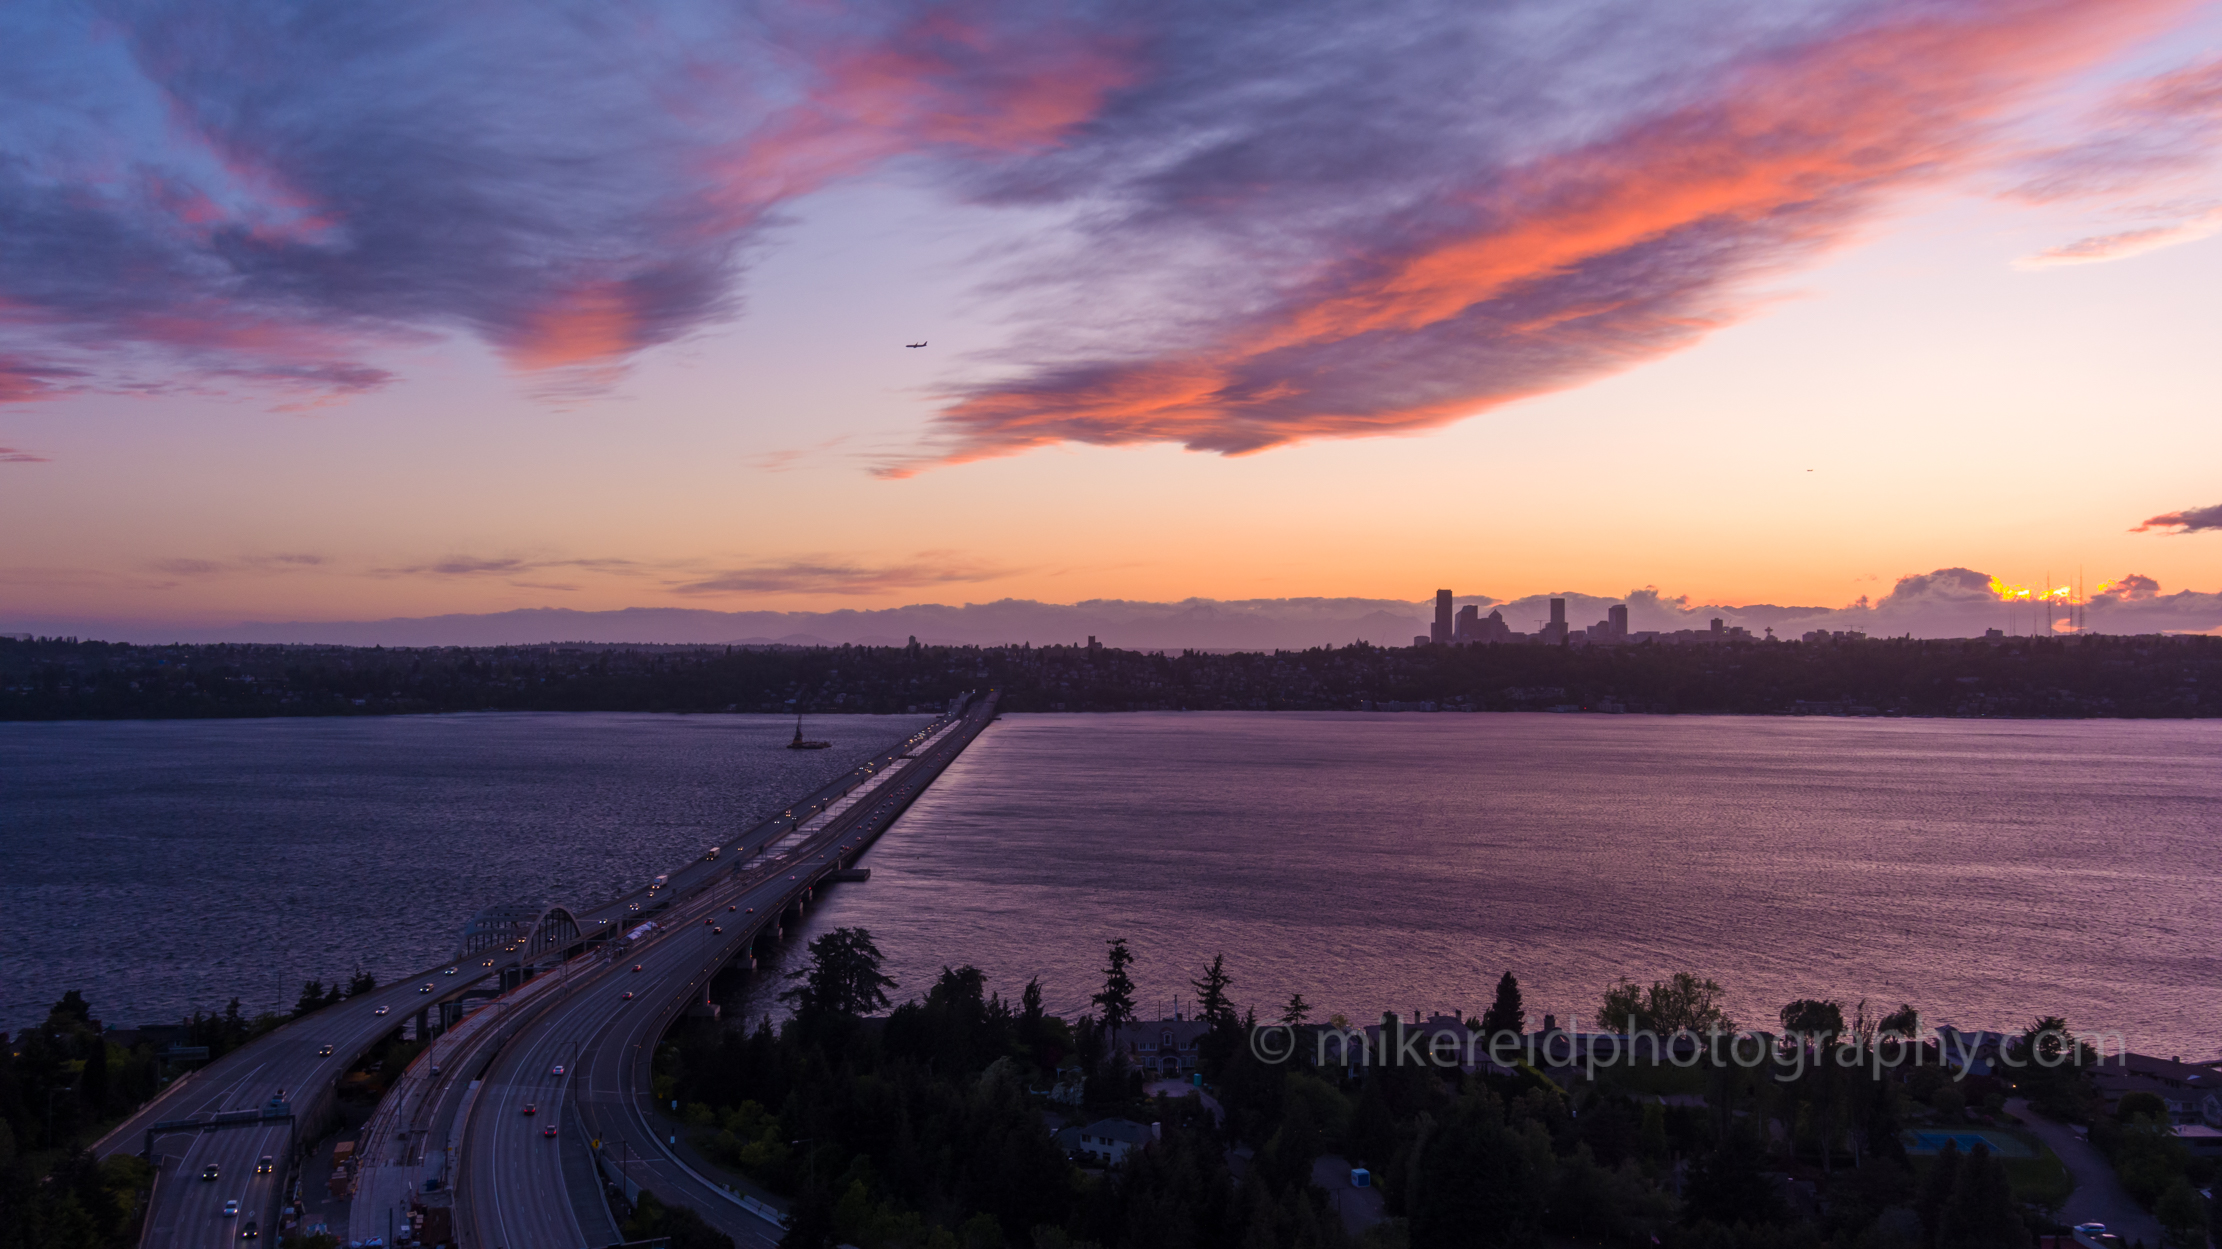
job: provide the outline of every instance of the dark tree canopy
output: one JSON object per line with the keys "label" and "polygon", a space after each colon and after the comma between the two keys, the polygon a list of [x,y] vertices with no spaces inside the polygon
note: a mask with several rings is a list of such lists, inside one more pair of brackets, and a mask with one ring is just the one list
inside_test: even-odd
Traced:
{"label": "dark tree canopy", "polygon": [[1134,958],[1124,937],[1108,940],[1107,963],[1104,973],[1104,988],[1090,999],[1101,1011],[1103,1029],[1109,1034],[1135,1020],[1134,986],[1129,970]]}
{"label": "dark tree canopy", "polygon": [[1480,1020],[1479,1029],[1485,1037],[1504,1032],[1519,1034],[1525,1032],[1525,1012],[1520,986],[1513,973],[1509,969],[1503,973],[1496,988],[1494,1000]]}
{"label": "dark tree canopy", "polygon": [[857,1017],[885,1009],[889,1001],[885,991],[898,986],[895,980],[881,972],[882,956],[865,928],[837,928],[813,940],[808,947],[809,965],[789,974],[789,979],[803,982],[779,995],[781,1001],[792,1003],[799,1015],[814,1017]]}

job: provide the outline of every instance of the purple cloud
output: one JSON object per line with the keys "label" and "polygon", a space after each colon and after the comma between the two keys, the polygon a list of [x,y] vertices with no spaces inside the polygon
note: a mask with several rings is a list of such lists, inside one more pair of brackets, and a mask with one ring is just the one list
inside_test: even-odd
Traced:
{"label": "purple cloud", "polygon": [[2211,507],[2189,509],[2162,514],[2149,518],[2129,532],[2143,532],[2162,530],[2178,533],[2188,533],[2222,528],[2222,503]]}
{"label": "purple cloud", "polygon": [[[0,14],[0,342],[49,376],[68,370],[107,390],[160,389],[182,378],[271,387],[309,402],[376,389],[391,376],[364,358],[391,344],[460,331],[488,343],[523,370],[580,369],[591,384],[633,354],[731,314],[743,249],[760,236],[777,204],[896,155],[1008,153],[1037,149],[1085,118],[1123,74],[1117,47],[1049,8],[874,4],[785,12],[696,2],[650,10],[378,6],[305,10],[289,4],[119,3],[97,13],[30,0]],[[37,397],[53,387],[10,384],[0,368],[0,401]]]}
{"label": "purple cloud", "polygon": [[[1385,8],[1288,6],[1270,11],[1146,2],[1111,10],[1005,0],[758,7],[692,1],[644,9],[123,2],[91,12],[53,0],[0,7],[0,403],[98,390],[257,387],[298,408],[387,386],[389,348],[459,333],[487,344],[553,396],[606,384],[631,358],[738,313],[737,279],[788,203],[838,180],[889,166],[955,199],[1069,223],[1008,240],[988,288],[1020,303],[1028,329],[987,372],[959,373],[915,465],[1063,442],[1164,441],[1233,454],[1314,438],[1413,433],[1658,357],[1752,311],[1750,287],[1840,242],[1898,194],[1996,159],[2003,109],[2180,18],[2184,0],[1698,0],[1669,8],[1631,0],[1395,1]],[[2187,78],[2167,105],[2191,117],[2204,89]]]}
{"label": "purple cloud", "polygon": [[868,594],[930,586],[985,582],[1008,576],[1017,570],[984,565],[943,552],[924,552],[910,562],[876,566],[830,561],[785,561],[732,569],[674,584],[673,593],[687,595],[827,593],[840,594]]}

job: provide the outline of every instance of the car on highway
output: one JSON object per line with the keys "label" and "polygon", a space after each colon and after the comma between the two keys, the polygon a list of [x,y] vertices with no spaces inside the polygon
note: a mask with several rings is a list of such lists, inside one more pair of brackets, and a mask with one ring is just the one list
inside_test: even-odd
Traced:
{"label": "car on highway", "polygon": [[458,968],[453,966],[445,970],[444,974],[450,976],[458,975]]}
{"label": "car on highway", "polygon": [[434,985],[428,982],[421,987],[419,991],[420,994],[428,994],[434,991]]}
{"label": "car on highway", "polygon": [[541,1135],[545,1138],[554,1138],[557,1134],[557,1130],[555,1125],[549,1124],[542,1129]]}
{"label": "car on highway", "polygon": [[325,1057],[332,1056],[335,1051],[335,1047],[331,1044],[324,1044],[318,1048],[316,1052],[318,1057]]}
{"label": "car on highway", "polygon": [[551,1070],[551,1075],[555,1077],[562,1077],[565,1073],[565,1067],[561,1064],[555,1064]]}
{"label": "car on highway", "polygon": [[641,908],[641,904],[637,902],[629,904],[629,911],[639,911]]}
{"label": "car on highway", "polygon": [[626,991],[621,996],[621,1000],[632,1000],[634,996],[634,993],[630,991]]}
{"label": "car on highway", "polygon": [[722,926],[713,926],[713,935],[722,935]]}
{"label": "car on highway", "polygon": [[711,926],[713,922],[712,918],[706,917],[703,922],[705,926]]}
{"label": "car on highway", "polygon": [[240,1230],[240,1239],[258,1239],[260,1234],[259,1224],[256,1220],[249,1220]]}
{"label": "car on highway", "polygon": [[274,1160],[272,1156],[265,1155],[259,1159],[255,1168],[255,1174],[268,1174],[274,1171]]}
{"label": "car on highway", "polygon": [[373,1011],[374,1016],[383,1017],[389,1013],[390,1007],[386,1005],[381,1005]]}
{"label": "car on highway", "polygon": [[204,1166],[200,1176],[203,1181],[214,1181],[220,1179],[220,1170],[218,1164],[211,1163]]}
{"label": "car on highway", "polygon": [[636,964],[632,966],[631,971],[637,973],[643,970],[643,964]]}
{"label": "car on highway", "polygon": [[235,1217],[239,1214],[240,1204],[239,1199],[228,1199],[224,1204],[220,1212],[222,1217]]}
{"label": "car on highway", "polygon": [[528,1103],[523,1108],[523,1115],[530,1116],[537,1114],[537,1109],[536,1104]]}
{"label": "car on highway", "polygon": [[755,908],[749,907],[747,909],[747,913],[755,914]]}
{"label": "car on highway", "polygon": [[738,904],[730,904],[728,908],[729,913],[738,909]]}

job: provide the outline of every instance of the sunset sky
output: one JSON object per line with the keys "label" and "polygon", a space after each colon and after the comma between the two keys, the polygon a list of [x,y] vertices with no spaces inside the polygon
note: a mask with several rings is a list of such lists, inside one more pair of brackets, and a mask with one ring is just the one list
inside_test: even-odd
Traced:
{"label": "sunset sky", "polygon": [[1225,5],[1021,3],[541,5],[50,4],[23,0],[0,14],[0,630],[44,632],[622,606],[795,610],[1001,600],[1365,597],[1659,590],[1700,603],[1847,604],[1934,569],[1969,568],[2019,584],[2147,577],[2163,591],[2222,592],[2222,5],[2153,0]]}

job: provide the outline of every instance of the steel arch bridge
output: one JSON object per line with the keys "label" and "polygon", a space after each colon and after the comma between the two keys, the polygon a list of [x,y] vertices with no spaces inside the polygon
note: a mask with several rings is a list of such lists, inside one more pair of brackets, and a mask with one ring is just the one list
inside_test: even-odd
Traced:
{"label": "steel arch bridge", "polygon": [[463,936],[463,956],[469,957],[491,950],[521,954],[527,961],[549,951],[560,951],[581,942],[582,934],[576,918],[565,908],[548,903],[495,905],[482,909],[466,925]]}

